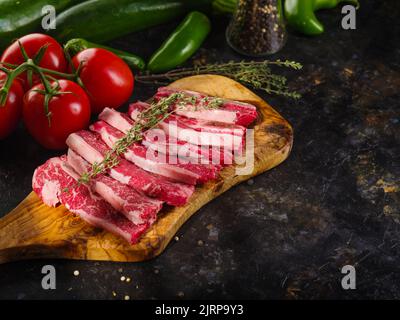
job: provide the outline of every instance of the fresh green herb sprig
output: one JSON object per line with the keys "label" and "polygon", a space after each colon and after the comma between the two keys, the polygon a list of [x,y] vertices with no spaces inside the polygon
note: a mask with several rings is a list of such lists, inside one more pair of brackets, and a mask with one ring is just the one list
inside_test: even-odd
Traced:
{"label": "fresh green herb sprig", "polygon": [[[183,108],[189,104],[193,105],[197,102],[196,98],[185,96],[185,94],[181,92],[176,92],[167,97],[163,98],[156,102],[151,103],[150,107],[145,110],[138,115],[138,119],[129,131],[121,138],[117,140],[113,147],[105,155],[103,161],[99,163],[95,162],[92,166],[89,171],[82,174],[78,181],[79,184],[88,184],[91,179],[101,174],[105,173],[110,169],[118,165],[121,157],[133,143],[137,142],[142,140],[145,131],[153,128],[163,121],[176,110],[172,107],[175,103],[177,108]],[[223,102],[223,100],[219,98],[211,98],[207,97],[207,99],[203,98],[198,102],[205,108],[218,108]]]}
{"label": "fresh green herb sprig", "polygon": [[297,99],[302,96],[298,93],[290,90],[287,84],[287,80],[285,76],[274,74],[271,69],[272,66],[284,67],[299,70],[303,67],[297,62],[288,60],[284,61],[279,60],[273,61],[265,60],[260,62],[252,61],[231,62],[219,64],[211,64],[197,67],[176,69],[163,74],[145,74],[136,76],[136,80],[143,83],[158,84],[164,84],[169,81],[174,81],[184,77],[203,74],[214,74],[223,75],[228,77],[254,89],[260,90],[270,94],[274,94]]}
{"label": "fresh green herb sprig", "polygon": [[196,111],[204,109],[214,109],[218,108],[222,105],[223,101],[223,99],[222,98],[214,97],[205,97],[199,98],[195,96],[185,96],[184,98],[180,99],[176,102],[176,109],[181,110],[185,110]]}

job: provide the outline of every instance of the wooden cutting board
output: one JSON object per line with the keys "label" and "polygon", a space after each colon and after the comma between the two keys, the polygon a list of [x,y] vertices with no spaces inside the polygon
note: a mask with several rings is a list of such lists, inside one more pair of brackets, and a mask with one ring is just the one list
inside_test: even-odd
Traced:
{"label": "wooden cutting board", "polygon": [[196,91],[215,96],[241,101],[248,102],[257,106],[259,113],[259,118],[254,127],[255,131],[254,136],[255,151],[254,158],[254,171],[248,175],[236,175],[234,165],[223,169],[218,180],[210,182],[198,188],[185,207],[176,207],[162,213],[158,220],[136,245],[130,245],[122,239],[98,228],[92,227],[70,212],[63,206],[53,208],[45,206],[33,191],[13,210],[0,220],[0,263],[4,263],[17,260],[39,258],[60,258],[90,260],[103,260],[127,262],[142,261],[157,256],[162,252],[181,226],[201,207],[235,185],[272,168],[284,161],[288,156],[292,146],[293,138],[293,132],[291,126],[275,110],[259,97],[240,84],[228,78],[214,75],[200,75],[182,79],[172,83],[171,87]]}

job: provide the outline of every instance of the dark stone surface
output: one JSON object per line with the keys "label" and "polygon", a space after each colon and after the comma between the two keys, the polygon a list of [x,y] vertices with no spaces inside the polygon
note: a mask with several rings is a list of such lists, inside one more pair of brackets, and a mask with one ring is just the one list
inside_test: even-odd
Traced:
{"label": "dark stone surface", "polygon": [[[291,35],[285,48],[272,58],[298,60],[306,66],[301,72],[288,74],[293,86],[304,94],[301,101],[293,101],[278,97],[262,96],[290,121],[295,131],[294,148],[288,160],[278,167],[254,179],[253,183],[245,183],[231,190],[203,208],[178,231],[179,241],[173,241],[159,258],[143,263],[123,263],[72,261],[29,261],[0,265],[0,298],[17,299],[121,299],[127,294],[133,299],[180,298],[400,298],[399,248],[400,234],[400,114],[399,110],[400,66],[399,24],[400,2],[394,1],[362,1],[362,9],[358,12],[357,31],[345,31],[340,28],[340,9],[319,13],[328,31],[320,37],[308,38]],[[6,214],[31,191],[31,176],[34,169],[52,154],[38,147],[22,128],[10,139],[0,143],[0,215]],[[176,24],[171,24],[115,41],[114,45],[123,49],[131,49],[145,56],[150,54]],[[224,61],[243,59],[228,48],[223,37],[227,19],[214,20],[213,31],[201,52],[206,58]],[[57,289],[52,291],[41,290],[41,266],[52,263],[57,268]],[[357,290],[345,291],[340,286],[342,265],[355,264],[357,272]],[[137,85],[133,99],[144,99],[152,94],[156,88]],[[120,275],[131,276],[131,283],[120,282]],[[78,277],[73,276],[74,269],[81,271]]]}

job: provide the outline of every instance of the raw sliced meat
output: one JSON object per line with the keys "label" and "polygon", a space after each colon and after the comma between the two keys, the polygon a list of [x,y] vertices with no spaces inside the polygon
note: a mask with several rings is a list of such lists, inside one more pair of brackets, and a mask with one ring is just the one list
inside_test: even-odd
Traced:
{"label": "raw sliced meat", "polygon": [[138,101],[129,105],[129,109],[128,114],[132,120],[133,119],[134,121],[138,121],[140,113],[148,109],[151,105],[148,103],[140,101]]}
{"label": "raw sliced meat", "polygon": [[147,195],[158,199],[164,201],[169,205],[174,206],[182,206],[188,203],[189,199],[194,192],[194,186],[182,183],[170,181],[162,176],[153,174],[142,169],[130,162],[123,159],[121,159],[119,165],[110,170],[110,176],[117,180],[145,193]]}
{"label": "raw sliced meat", "polygon": [[149,198],[146,199],[132,188],[106,176],[102,176],[101,178],[96,179],[92,182],[94,185],[94,190],[100,195],[118,211],[123,213],[129,220],[136,224],[148,223],[150,225],[154,223],[157,217],[157,213],[162,209],[162,202],[157,200],[149,201]]}
{"label": "raw sliced meat", "polygon": [[105,108],[99,115],[99,119],[104,121],[115,128],[116,128],[124,133],[126,133],[130,130],[134,123],[129,117],[129,116],[123,113],[119,112],[114,109],[110,108]]}
{"label": "raw sliced meat", "polygon": [[138,121],[140,113],[146,111],[151,105],[148,103],[140,101],[136,101],[138,102],[132,103],[129,105],[128,114],[132,120],[133,119],[134,121]]}
{"label": "raw sliced meat", "polygon": [[250,125],[257,117],[256,107],[250,104],[221,98],[222,104],[218,109],[207,109],[207,99],[214,99],[217,97],[210,97],[197,92],[173,89],[165,87],[160,87],[154,98],[157,102],[162,98],[167,97],[174,93],[179,92],[184,93],[186,97],[195,97],[194,103],[188,104],[183,108],[177,107],[175,110],[176,114],[190,118],[201,119],[199,120],[215,121],[246,126]]}
{"label": "raw sliced meat", "polygon": [[76,214],[91,225],[102,228],[110,232],[122,237],[132,244],[136,243],[149,227],[148,223],[138,225],[131,222],[123,215],[118,212],[104,200],[99,196],[91,192],[89,188],[81,184],[78,185],[76,180],[79,176],[67,165],[65,156],[58,158],[51,158],[44,164],[36,169],[33,178],[33,189],[46,205],[55,207],[59,203],[63,204],[69,211]]}
{"label": "raw sliced meat", "polygon": [[89,131],[83,130],[70,134],[67,139],[66,142],[69,148],[76,152],[80,155],[87,161],[92,164],[96,163],[100,163],[103,161],[104,157],[110,149],[103,141],[98,138],[98,136]]}
{"label": "raw sliced meat", "polygon": [[[167,204],[175,206],[181,206],[186,204],[194,191],[194,187],[186,184],[170,181],[162,176],[153,174],[142,169],[130,162],[124,159],[120,159],[118,165],[110,169],[108,173],[112,178],[122,183],[130,186],[150,196],[166,202]],[[92,165],[96,160],[98,164],[103,160],[104,156],[110,149],[100,138],[96,133],[85,131],[80,131],[71,135],[67,140],[68,146]]]}
{"label": "raw sliced meat", "polygon": [[[229,149],[222,153],[219,148],[206,146],[200,146],[168,136],[163,130],[152,129],[143,133],[143,137],[142,144],[146,147],[170,156],[183,159],[186,163],[201,164],[212,164],[216,165],[233,164],[233,159],[232,153]],[[127,115],[110,108],[106,108],[99,116],[99,118],[113,127],[124,133],[127,133],[134,123]],[[133,116],[137,121],[139,113],[147,109],[150,105],[144,102],[136,102],[132,108]],[[156,141],[155,137],[156,135],[159,139]]]}
{"label": "raw sliced meat", "polygon": [[[151,129],[143,133],[143,137],[142,144],[147,147],[165,154],[170,154],[196,161],[198,163],[200,158],[203,158],[200,152],[196,152],[198,147],[183,141],[177,141],[177,139],[171,139],[160,129]],[[129,118],[126,120],[127,115],[119,112],[113,109],[106,108],[99,116],[99,118],[113,127],[124,133],[127,133],[135,122]],[[145,109],[151,105],[141,102],[135,103],[144,107]],[[135,117],[137,119],[138,119],[140,111]]]}
{"label": "raw sliced meat", "polygon": [[178,122],[189,128],[199,131],[203,131],[208,132],[214,134],[224,134],[237,136],[241,137],[246,133],[246,128],[242,126],[230,124],[223,124],[216,122],[201,120],[195,119],[191,119],[179,116],[171,115],[163,122],[171,122],[173,121]]}
{"label": "raw sliced meat", "polygon": [[[155,152],[138,143],[133,143],[124,154],[125,158],[147,171],[161,175],[173,180],[182,182],[194,185],[198,182],[204,182],[217,178],[218,167],[211,165],[184,164],[180,163],[173,164],[168,157],[163,156],[159,153]],[[118,130],[112,127],[103,121],[99,121],[90,126],[91,130],[99,134],[107,145],[112,148],[116,141],[123,137],[125,135]]]}
{"label": "raw sliced meat", "polygon": [[[90,182],[92,189],[101,196],[117,210],[121,212],[131,221],[136,224],[149,223],[150,225],[157,219],[157,213],[162,209],[162,201],[151,199],[141,194],[134,189],[111,178],[105,175],[101,174],[93,178]],[[69,148],[67,157],[68,163],[80,175],[91,170],[91,165],[80,156],[70,149]]]}
{"label": "raw sliced meat", "polygon": [[170,156],[175,156],[184,159],[188,159],[188,163],[195,163],[221,165],[229,165],[233,163],[233,156],[231,150],[220,151],[220,148],[216,147],[204,146],[195,145],[169,136],[161,129],[154,128],[145,132],[143,136],[142,144],[154,150]]}
{"label": "raw sliced meat", "polygon": [[[204,145],[217,147],[223,150],[229,150],[240,151],[243,147],[243,139],[245,135],[246,128],[242,126],[207,121],[187,118],[179,116],[172,115],[163,121],[158,124],[158,126],[163,129],[166,134],[181,141],[188,142],[195,145]],[[130,105],[128,113],[131,118],[135,121],[138,120],[137,116],[145,107],[144,103],[136,103]]]}
{"label": "raw sliced meat", "polygon": [[[206,145],[235,151],[243,149],[243,142],[244,132],[240,131],[226,129],[213,126],[208,123],[195,123],[191,121],[185,121],[183,117],[175,116],[171,116],[159,124],[159,127],[163,129],[169,136],[198,145]],[[203,120],[195,120],[199,122]]]}
{"label": "raw sliced meat", "polygon": [[[161,164],[151,158],[151,152],[147,153],[147,149],[145,147],[138,144],[132,144],[124,154],[125,158],[144,170],[161,175],[175,181],[183,182],[188,184],[195,185],[200,176],[184,169],[171,165],[165,163]],[[124,136],[124,134],[103,121],[98,121],[90,126],[91,130],[99,134],[105,143],[111,148],[113,147],[116,142]]]}
{"label": "raw sliced meat", "polygon": [[[206,95],[198,92],[187,90],[183,90],[167,87],[159,87],[156,94],[154,97],[157,100],[162,97],[167,97],[174,93],[178,92],[183,93],[189,97],[204,98],[204,97],[213,98],[219,98],[217,97],[208,96]],[[228,99],[222,99],[223,103],[223,107],[225,107],[225,103],[226,104],[230,105],[227,107],[231,110],[238,110],[251,112],[256,114],[257,113],[257,109],[254,105],[247,103],[232,100]]]}
{"label": "raw sliced meat", "polygon": [[[171,205],[184,205],[193,193],[195,184],[216,179],[221,165],[199,164],[191,159],[206,160],[215,159],[214,149],[218,150],[217,157],[223,165],[232,160],[232,153],[243,149],[246,128],[257,116],[256,108],[249,104],[224,99],[220,108],[211,110],[209,103],[211,98],[196,92],[182,91],[190,99],[178,100],[169,110],[176,113],[164,120],[155,128],[142,133],[143,143],[133,143],[123,154],[119,154],[118,164],[105,172],[94,177],[85,185],[77,182],[82,174],[91,170],[94,164],[103,162],[106,157],[110,156],[117,141],[125,137],[136,121],[147,121],[139,115],[150,106],[146,103],[139,102],[130,106],[128,115],[106,108],[99,116],[101,120],[91,126],[92,132],[84,130],[71,134],[66,141],[69,147],[68,157],[52,158],[35,170],[32,184],[34,190],[47,205],[56,206],[61,203],[68,209],[89,223],[103,228],[122,237],[131,243],[136,243],[156,219],[164,201]],[[155,101],[178,91],[170,88],[161,88],[155,97]],[[154,139],[154,133],[158,133],[164,139]],[[226,159],[225,151],[230,155]],[[182,101],[188,105],[183,106]]]}
{"label": "raw sliced meat", "polygon": [[246,126],[250,125],[256,118],[253,114],[246,112],[241,112],[236,110],[218,109],[214,110],[210,109],[193,107],[184,110],[178,109],[174,112],[178,115],[190,118],[209,121],[220,122],[231,124],[235,124],[239,125]]}

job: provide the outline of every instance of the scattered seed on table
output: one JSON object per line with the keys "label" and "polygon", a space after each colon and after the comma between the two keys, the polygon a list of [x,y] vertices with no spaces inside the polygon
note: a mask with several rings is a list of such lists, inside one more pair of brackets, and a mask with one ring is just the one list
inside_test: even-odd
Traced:
{"label": "scattered seed on table", "polygon": [[113,298],[114,297],[118,296],[116,295],[118,294],[114,291],[112,291]]}
{"label": "scattered seed on table", "polygon": [[177,236],[175,236],[174,239],[175,241],[179,241],[179,237]]}
{"label": "scattered seed on table", "polygon": [[130,300],[130,296],[129,295],[125,295],[124,298],[124,300]]}
{"label": "scattered seed on table", "polygon": [[131,278],[129,277],[127,277],[126,279],[126,283],[127,281],[128,283],[131,282]]}
{"label": "scattered seed on table", "polygon": [[127,279],[126,278],[125,276],[121,276],[120,280],[123,282]]}
{"label": "scattered seed on table", "polygon": [[79,276],[80,272],[77,270],[76,270],[73,272],[74,276]]}

